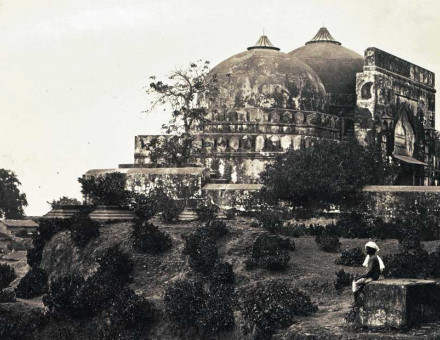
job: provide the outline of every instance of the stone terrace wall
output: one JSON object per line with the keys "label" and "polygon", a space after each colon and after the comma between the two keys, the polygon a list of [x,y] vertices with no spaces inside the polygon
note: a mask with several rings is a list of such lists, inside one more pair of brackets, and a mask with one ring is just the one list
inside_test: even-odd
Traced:
{"label": "stone terrace wall", "polygon": [[414,186],[367,186],[364,190],[364,196],[368,206],[369,211],[376,215],[381,217],[388,221],[394,217],[402,216],[412,205],[417,204],[426,207],[430,216],[440,225],[440,187]]}

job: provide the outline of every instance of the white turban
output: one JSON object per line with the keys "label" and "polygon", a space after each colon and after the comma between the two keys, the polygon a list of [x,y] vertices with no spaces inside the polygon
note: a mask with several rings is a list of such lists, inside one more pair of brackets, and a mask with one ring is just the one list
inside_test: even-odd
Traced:
{"label": "white turban", "polygon": [[[370,241],[366,243],[365,248],[369,247],[370,248],[376,249],[376,253],[377,252],[380,250],[376,243],[371,241]],[[380,268],[381,273],[385,267],[383,262],[381,258],[378,255],[377,258],[379,262]],[[363,263],[363,264],[364,267],[368,267],[369,262],[370,258],[370,255],[367,255]]]}

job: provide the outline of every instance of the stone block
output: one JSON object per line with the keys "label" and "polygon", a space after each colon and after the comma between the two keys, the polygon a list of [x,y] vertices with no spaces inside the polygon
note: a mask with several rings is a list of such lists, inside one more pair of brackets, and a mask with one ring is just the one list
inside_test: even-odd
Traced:
{"label": "stone block", "polygon": [[439,319],[439,302],[440,292],[439,285],[434,280],[404,279],[394,279],[390,280],[381,280],[372,282],[366,285],[363,290],[363,297],[358,312],[358,321],[361,326],[368,327],[378,327],[405,328],[419,323],[434,321]]}

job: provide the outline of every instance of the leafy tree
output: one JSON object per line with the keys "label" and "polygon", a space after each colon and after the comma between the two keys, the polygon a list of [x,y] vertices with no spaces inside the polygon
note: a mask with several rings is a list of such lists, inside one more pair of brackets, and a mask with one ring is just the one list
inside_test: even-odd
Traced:
{"label": "leafy tree", "polygon": [[213,76],[207,77],[210,70],[208,61],[199,61],[195,63],[190,63],[189,68],[177,70],[171,73],[166,82],[157,79],[153,76],[147,93],[154,97],[149,111],[153,110],[159,105],[163,107],[164,112],[172,111],[171,121],[163,126],[164,131],[171,136],[159,142],[158,138],[153,138],[148,146],[151,149],[150,158],[153,163],[176,166],[181,167],[186,165],[190,158],[192,150],[194,150],[192,133],[204,123],[208,121],[208,112],[207,105],[217,94],[217,77]]}
{"label": "leafy tree", "polygon": [[12,219],[21,218],[24,216],[23,206],[24,207],[28,205],[25,193],[20,193],[19,187],[21,184],[17,178],[14,172],[4,169],[0,169],[0,218],[8,218]]}
{"label": "leafy tree", "polygon": [[56,200],[52,200],[51,202],[47,202],[52,208],[56,205],[80,205],[81,203],[82,202],[75,198],[71,198],[66,196],[63,196]]}
{"label": "leafy tree", "polygon": [[261,177],[263,184],[266,198],[277,200],[286,200],[296,204],[305,205],[320,203],[325,205],[332,204],[342,204],[354,201],[353,199],[363,186],[385,184],[389,181],[395,170],[394,166],[383,159],[380,148],[373,146],[364,147],[355,141],[345,142],[340,142],[328,140],[318,140],[313,146],[297,150],[291,150],[279,156],[273,164],[267,166]]}
{"label": "leafy tree", "polygon": [[93,204],[98,205],[125,205],[130,194],[128,190],[125,189],[126,180],[125,175],[119,172],[107,174],[104,176],[100,176],[80,177],[78,180],[82,186],[81,193],[90,199]]}

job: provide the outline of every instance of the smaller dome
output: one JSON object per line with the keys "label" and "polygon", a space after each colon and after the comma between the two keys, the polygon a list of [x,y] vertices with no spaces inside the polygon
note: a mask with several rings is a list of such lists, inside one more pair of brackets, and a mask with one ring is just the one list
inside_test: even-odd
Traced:
{"label": "smaller dome", "polygon": [[300,60],[282,52],[270,42],[267,36],[261,36],[255,45],[250,47],[245,51],[229,58],[214,67],[208,76],[217,75],[220,94],[216,102],[211,104],[216,107],[240,108],[249,107],[265,107],[282,108],[317,111],[322,111],[325,105],[326,93],[323,84],[315,72],[307,65]]}
{"label": "smaller dome", "polygon": [[288,54],[301,60],[311,67],[318,75],[322,81],[328,93],[349,94],[354,94],[356,86],[356,73],[363,72],[364,61],[363,57],[359,54],[347,48],[342,46],[340,42],[336,41],[325,27],[322,27],[314,37],[303,46],[292,51]]}

